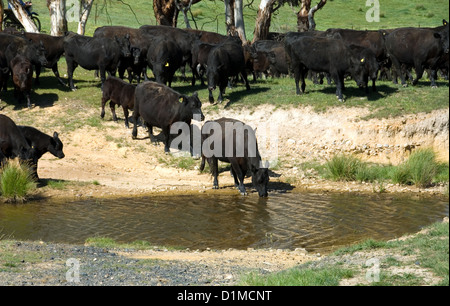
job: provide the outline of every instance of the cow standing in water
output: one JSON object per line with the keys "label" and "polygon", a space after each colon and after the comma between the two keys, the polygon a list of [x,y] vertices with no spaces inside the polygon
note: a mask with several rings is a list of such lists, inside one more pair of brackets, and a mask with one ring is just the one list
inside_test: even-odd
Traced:
{"label": "cow standing in water", "polygon": [[[249,126],[238,120],[227,118],[221,118],[214,121],[207,121],[202,129],[202,159],[200,171],[203,171],[205,164],[205,160],[207,160],[214,178],[213,189],[218,189],[218,161],[231,163],[231,171],[234,177],[235,185],[243,196],[247,194],[244,184],[244,179],[248,171],[251,171],[253,185],[257,190],[260,197],[268,197],[267,186],[269,179],[267,164],[263,168],[254,130]],[[218,132],[222,133],[219,135],[213,135]],[[210,147],[214,144],[214,148]]]}

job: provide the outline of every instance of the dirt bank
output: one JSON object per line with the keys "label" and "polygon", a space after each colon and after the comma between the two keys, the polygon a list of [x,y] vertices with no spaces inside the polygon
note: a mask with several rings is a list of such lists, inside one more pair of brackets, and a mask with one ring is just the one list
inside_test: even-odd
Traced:
{"label": "dirt bank", "polygon": [[[271,155],[265,157],[274,161],[274,156],[279,155],[278,163],[274,169],[275,176],[271,177],[272,182],[288,182],[297,188],[293,190],[319,190],[373,192],[374,188],[373,184],[341,183],[328,182],[317,178],[306,170],[299,169],[295,165],[310,161],[323,161],[340,152],[356,154],[365,160],[397,164],[406,158],[416,147],[433,147],[441,160],[448,161],[449,155],[449,109],[440,110],[425,114],[409,115],[396,118],[363,120],[361,118],[369,114],[369,110],[361,108],[337,108],[321,113],[316,113],[309,107],[299,107],[287,109],[275,108],[269,105],[258,107],[252,110],[231,110],[221,108],[219,112],[210,110],[207,103],[205,114],[208,120],[223,117],[232,117],[243,121],[256,128],[258,135],[265,131],[269,140],[265,142],[259,137],[259,147],[265,147]],[[60,137],[64,143],[65,158],[60,160],[49,154],[44,155],[39,162],[39,175],[44,181],[59,180],[78,183],[67,185],[67,188],[42,188],[38,191],[48,196],[90,196],[97,197],[147,194],[155,192],[210,192],[212,180],[208,173],[198,173],[199,160],[189,167],[177,167],[175,158],[164,155],[162,146],[151,145],[144,128],[139,129],[138,140],[131,140],[131,129],[124,128],[123,119],[115,124],[108,113],[100,126],[85,126],[65,133],[64,122],[55,127],[46,127],[46,117],[36,115],[35,126],[50,135],[55,130],[60,131]],[[414,187],[404,187],[386,184],[386,192],[413,192],[440,193],[444,186],[421,190]],[[61,105],[45,109],[47,116],[52,117],[69,111],[73,105]],[[226,170],[220,175],[219,182],[222,187],[232,187],[234,182]],[[22,124],[21,113],[5,110],[6,114],[14,119],[17,124]],[[97,117],[99,110],[86,109],[85,116]],[[43,111],[38,106],[28,112],[27,115],[39,114]],[[278,143],[277,147],[273,146],[271,135],[275,135]]]}

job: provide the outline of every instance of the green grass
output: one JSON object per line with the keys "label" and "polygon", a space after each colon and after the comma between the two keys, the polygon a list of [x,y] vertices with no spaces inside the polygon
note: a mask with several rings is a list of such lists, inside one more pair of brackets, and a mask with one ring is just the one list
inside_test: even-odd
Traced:
{"label": "green grass", "polygon": [[430,149],[418,149],[412,153],[406,161],[396,166],[376,164],[365,162],[354,156],[342,154],[335,156],[325,163],[325,165],[316,167],[319,174],[325,178],[338,181],[381,182],[390,181],[395,184],[410,185],[414,185],[421,188],[425,188],[437,183],[449,182],[449,164],[437,162],[435,153]]}
{"label": "green grass", "polygon": [[[438,222],[427,227],[425,232],[403,240],[381,241],[370,239],[358,244],[335,251],[331,256],[337,256],[337,261],[326,262],[319,268],[315,268],[312,262],[300,266],[276,273],[263,274],[257,273],[249,273],[241,278],[240,285],[259,286],[337,286],[341,280],[366,274],[368,266],[355,264],[349,265],[344,262],[351,260],[347,257],[356,256],[356,252],[369,253],[368,258],[380,258],[380,278],[378,282],[368,283],[373,286],[405,286],[428,285],[423,277],[412,272],[418,269],[425,269],[442,280],[436,285],[449,286],[449,223]],[[391,267],[399,269],[408,268],[406,273],[394,273]],[[340,256],[347,256],[345,260],[339,261]]]}
{"label": "green grass", "polygon": [[20,163],[17,159],[15,160],[9,160],[0,170],[0,193],[1,197],[4,201],[11,202],[23,202],[36,187],[36,183],[33,177],[33,173],[29,166],[24,163]]}
{"label": "green grass", "polygon": [[[365,1],[357,0],[342,0],[340,1],[330,1],[319,11],[315,15],[315,20],[317,24],[317,30],[325,30],[332,27],[336,27],[360,29],[370,29],[391,28],[407,26],[422,27],[430,27],[440,25],[443,18],[448,20],[449,13],[448,0],[438,0],[428,3],[418,0],[403,1],[391,0],[380,1],[380,14],[381,18],[379,23],[374,22],[370,23],[366,21],[366,13],[369,8],[365,6]],[[96,27],[107,25],[122,25],[136,28],[145,24],[156,24],[151,0],[126,0],[120,1],[113,0],[109,1],[95,1],[87,25],[86,35],[92,35]],[[191,26],[210,31],[214,31],[222,34],[226,33],[223,1],[212,1],[204,0],[193,5],[191,10],[196,22],[194,23],[190,14],[188,14]],[[273,15],[270,30],[278,32],[296,31],[296,17],[295,13],[299,11],[299,6],[293,9],[288,5],[284,5]],[[259,2],[245,0],[244,17],[247,39],[252,39]],[[33,1],[33,8],[40,16],[43,31],[49,32],[50,19],[46,5],[46,1]],[[178,27],[185,28],[182,14],[179,14]],[[69,22],[69,30],[76,31],[77,27],[77,22]]]}

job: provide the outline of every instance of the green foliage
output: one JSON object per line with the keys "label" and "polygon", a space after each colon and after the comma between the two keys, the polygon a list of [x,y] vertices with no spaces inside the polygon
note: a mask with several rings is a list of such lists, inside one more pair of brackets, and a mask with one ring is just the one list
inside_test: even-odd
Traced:
{"label": "green foliage", "polygon": [[36,183],[33,177],[33,173],[31,169],[28,165],[24,163],[20,163],[17,159],[13,160],[9,160],[0,170],[0,192],[1,196],[5,201],[12,202],[23,202],[32,190],[33,191],[36,187]]}

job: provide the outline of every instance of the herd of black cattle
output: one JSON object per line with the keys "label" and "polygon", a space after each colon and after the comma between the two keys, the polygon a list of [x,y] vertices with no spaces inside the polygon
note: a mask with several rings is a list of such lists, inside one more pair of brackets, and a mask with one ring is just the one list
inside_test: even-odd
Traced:
{"label": "herd of black cattle", "polygon": [[[181,94],[170,88],[175,72],[180,69],[184,76],[184,66],[190,66],[192,73],[192,86],[198,78],[204,86],[203,76],[206,75],[210,102],[214,102],[212,91],[219,87],[218,101],[222,102],[225,90],[231,78],[240,76],[245,83],[246,89],[251,90],[246,74],[269,73],[274,76],[293,75],[297,94],[305,92],[305,75],[312,72],[314,76],[324,74],[336,84],[336,97],[343,101],[344,77],[351,76],[358,86],[368,88],[370,78],[373,90],[380,71],[390,71],[394,82],[400,77],[402,85],[406,86],[406,77],[412,78],[410,69],[415,68],[416,76],[412,82],[415,86],[427,68],[432,87],[436,86],[438,69],[448,78],[449,58],[449,24],[443,19],[443,25],[433,28],[403,28],[374,31],[361,31],[345,29],[333,29],[301,33],[291,32],[284,34],[270,33],[270,39],[243,44],[237,36],[225,36],[211,32],[160,26],[143,26],[138,29],[119,26],[108,26],[97,28],[92,38],[69,32],[65,36],[55,37],[43,34],[19,33],[12,29],[0,33],[0,88],[7,90],[8,75],[12,75],[16,99],[26,98],[28,108],[33,107],[30,98],[33,70],[36,74],[34,85],[38,86],[41,67],[51,68],[60,84],[77,90],[72,77],[77,66],[99,72],[103,90],[101,118],[105,116],[105,105],[109,100],[114,121],[116,121],[115,104],[123,107],[125,124],[128,128],[128,110],[133,110],[133,139],[137,136],[137,118],[142,117],[153,141],[153,126],[161,128],[165,141],[165,153],[169,152],[170,127],[175,122],[185,122],[189,125],[195,113],[203,118],[200,100],[196,92],[191,96]],[[63,145],[56,132],[51,137],[31,127],[18,126],[7,116],[0,114],[0,166],[9,158],[18,157],[31,163],[37,179],[37,162],[44,153],[49,152],[60,158],[64,157]],[[260,196],[267,196],[268,169],[261,166],[261,158],[258,152],[255,157],[206,157],[214,177],[214,188],[218,188],[218,160],[231,163],[231,171],[234,176],[236,185],[242,194],[246,194],[243,182],[247,171],[251,171],[253,182]],[[64,55],[66,60],[68,85],[60,78],[57,61]],[[155,78],[155,82],[149,81],[146,71],[149,66]],[[236,120],[223,118],[215,121],[220,124]],[[122,81],[127,70],[129,82]],[[118,70],[120,79],[106,74],[114,75]],[[131,84],[136,78],[138,85]],[[206,161],[203,155],[202,168]]]}

